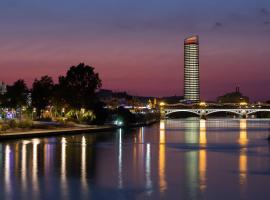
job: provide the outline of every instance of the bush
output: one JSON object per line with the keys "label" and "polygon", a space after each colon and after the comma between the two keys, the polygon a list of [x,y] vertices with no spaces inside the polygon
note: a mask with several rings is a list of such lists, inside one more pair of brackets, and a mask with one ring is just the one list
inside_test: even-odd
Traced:
{"label": "bush", "polygon": [[18,127],[18,122],[17,124],[16,120],[12,119],[8,121],[8,124],[10,128],[14,128]]}
{"label": "bush", "polygon": [[2,124],[0,127],[1,127],[1,131],[8,131],[6,130],[10,129],[10,126],[7,124]]}
{"label": "bush", "polygon": [[23,120],[19,122],[18,125],[19,128],[31,128],[33,126],[33,122],[30,120]]}

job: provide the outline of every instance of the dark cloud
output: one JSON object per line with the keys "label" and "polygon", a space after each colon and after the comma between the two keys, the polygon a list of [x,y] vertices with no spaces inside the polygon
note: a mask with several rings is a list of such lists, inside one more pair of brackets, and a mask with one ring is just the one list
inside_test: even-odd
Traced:
{"label": "dark cloud", "polygon": [[265,26],[266,25],[270,25],[270,21],[264,21]]}

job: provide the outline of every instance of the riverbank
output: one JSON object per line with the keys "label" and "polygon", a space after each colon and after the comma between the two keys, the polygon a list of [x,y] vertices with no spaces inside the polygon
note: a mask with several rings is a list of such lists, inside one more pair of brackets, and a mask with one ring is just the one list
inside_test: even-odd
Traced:
{"label": "riverbank", "polygon": [[149,120],[142,122],[135,123],[131,124],[128,126],[126,127],[138,127],[145,126],[149,126],[156,123],[160,121],[160,119],[152,119],[154,120]]}
{"label": "riverbank", "polygon": [[28,130],[24,131],[12,132],[1,133],[0,136],[0,142],[1,140],[10,139],[18,139],[36,137],[43,137],[54,136],[70,134],[89,133],[99,132],[112,131],[117,129],[117,127],[113,126],[84,126],[82,127],[73,127],[63,128],[40,130]]}
{"label": "riverbank", "polygon": [[52,125],[47,124],[47,129],[40,129],[26,130],[20,129],[18,130],[14,129],[13,131],[5,132],[0,133],[0,140],[13,139],[33,138],[36,137],[48,137],[62,135],[67,135],[85,133],[93,133],[100,132],[113,131],[118,129],[119,128],[134,128],[144,126],[149,126],[153,124],[158,122],[159,120],[155,119],[153,120],[149,120],[144,122],[136,123],[125,126],[103,125],[101,126],[76,124],[76,125],[68,127],[57,127],[57,128]]}

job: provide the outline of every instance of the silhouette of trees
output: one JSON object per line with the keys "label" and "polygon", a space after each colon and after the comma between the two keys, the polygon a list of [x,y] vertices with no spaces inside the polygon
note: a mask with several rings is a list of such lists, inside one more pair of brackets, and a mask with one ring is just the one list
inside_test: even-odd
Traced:
{"label": "silhouette of trees", "polygon": [[40,80],[36,79],[34,81],[32,85],[32,106],[36,108],[37,110],[37,115],[40,116],[41,112],[41,111],[51,104],[53,99],[54,85],[52,78],[46,75],[47,76],[42,76]]}
{"label": "silhouette of trees", "polygon": [[4,95],[4,106],[8,107],[9,108],[13,108],[15,109],[20,108],[27,105],[28,95],[29,90],[28,89],[24,80],[20,79],[19,79],[12,85],[8,85],[7,87],[7,91]]}
{"label": "silhouette of trees", "polygon": [[87,121],[88,123],[103,124],[108,114],[106,109],[104,103],[100,102],[95,92],[102,86],[98,73],[95,72],[93,67],[81,63],[76,66],[70,67],[65,76],[60,76],[58,84],[54,84],[53,80],[49,75],[43,76],[39,79],[35,79],[32,85],[31,94],[31,106],[28,100],[29,91],[24,80],[18,80],[12,85],[7,85],[7,93],[0,95],[0,101],[2,105],[7,108],[18,109],[19,107],[22,117],[22,110],[23,106],[27,106],[25,110],[29,111],[33,118],[34,108],[38,112],[35,114],[39,117],[44,117],[42,112],[49,108],[50,109],[43,113],[48,113],[49,117],[70,116],[77,121]]}
{"label": "silhouette of trees", "polygon": [[56,90],[60,93],[60,98],[71,108],[76,109],[86,108],[87,109],[92,109],[97,99],[95,94],[96,90],[100,88],[102,84],[98,74],[94,72],[94,68],[83,63],[78,64],[80,65],[70,67],[70,68],[67,72],[66,76],[59,76],[59,83]]}

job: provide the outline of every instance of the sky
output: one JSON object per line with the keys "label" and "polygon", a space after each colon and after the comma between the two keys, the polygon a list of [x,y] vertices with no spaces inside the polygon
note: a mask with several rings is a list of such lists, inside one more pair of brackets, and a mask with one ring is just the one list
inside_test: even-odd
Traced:
{"label": "sky", "polygon": [[12,0],[0,0],[0,81],[10,84],[20,78],[25,79],[29,87],[35,78],[39,78],[43,75],[51,75],[57,82],[57,77],[66,73],[69,67],[83,62],[94,67],[101,77],[104,88],[116,91],[126,91],[134,95],[156,96],[183,95],[183,43],[185,38],[192,35],[200,35],[200,66],[201,98],[205,100],[213,100],[217,97],[227,92],[234,91],[236,86],[240,86],[241,92],[255,101],[270,100],[270,0],[264,0],[132,0]]}

